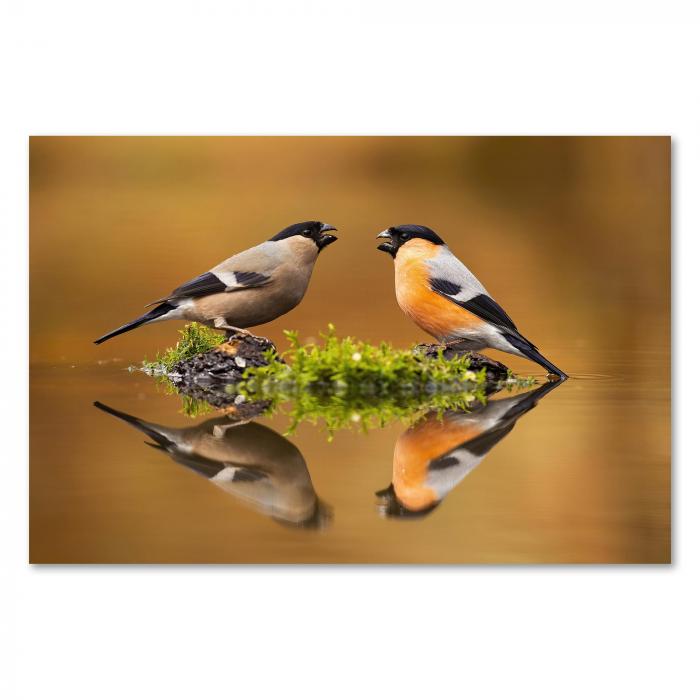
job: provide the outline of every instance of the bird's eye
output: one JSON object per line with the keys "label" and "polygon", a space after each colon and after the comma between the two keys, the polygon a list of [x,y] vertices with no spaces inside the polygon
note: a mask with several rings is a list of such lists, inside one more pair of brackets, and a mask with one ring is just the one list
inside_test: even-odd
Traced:
{"label": "bird's eye", "polygon": [[311,231],[307,229],[307,230],[302,231],[302,235],[305,237],[309,237],[311,235]]}
{"label": "bird's eye", "polygon": [[401,240],[405,241],[409,239],[409,233],[407,232],[402,232],[400,235]]}

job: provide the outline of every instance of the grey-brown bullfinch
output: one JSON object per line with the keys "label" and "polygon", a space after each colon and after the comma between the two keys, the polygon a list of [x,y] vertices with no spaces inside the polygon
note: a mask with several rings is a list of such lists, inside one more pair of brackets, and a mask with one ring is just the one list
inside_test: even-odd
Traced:
{"label": "grey-brown bullfinch", "polygon": [[262,513],[283,524],[309,529],[325,527],[332,517],[330,509],[318,499],[303,456],[292,443],[271,429],[256,423],[234,423],[226,416],[210,419],[192,427],[174,428],[148,422],[95,401],[97,408],[133,426],[151,439],[147,444],[168,454],[172,460],[204,476],[213,484]]}
{"label": "grey-brown bullfinch", "polygon": [[476,277],[449,249],[441,238],[428,227],[417,225],[400,225],[382,231],[377,237],[387,240],[378,246],[379,250],[389,253],[394,260],[396,297],[400,307],[418,326],[441,342],[454,344],[462,348],[476,351],[485,348],[492,348],[530,359],[545,368],[549,374],[563,379],[568,376],[539,353],[538,349],[518,331],[512,319],[491,297]]}
{"label": "grey-brown bullfinch", "polygon": [[102,336],[94,342],[99,344],[111,338],[146,324],[169,320],[184,320],[195,321],[220,329],[247,333],[243,329],[272,321],[297,306],[304,296],[316,261],[320,251],[338,239],[328,232],[337,230],[333,226],[317,221],[308,221],[289,226],[265,242],[231,257],[206,272],[174,289],[170,294],[148,305],[156,306],[140,317]]}
{"label": "grey-brown bullfinch", "polygon": [[537,405],[538,400],[561,384],[563,379],[546,383],[531,391],[502,399],[491,400],[485,405],[475,401],[472,410],[468,412],[429,413],[399,436],[394,448],[392,484],[386,489],[377,492],[381,516],[412,518],[425,516],[437,507],[448,494],[481,462],[491,449],[510,432],[519,418]]}

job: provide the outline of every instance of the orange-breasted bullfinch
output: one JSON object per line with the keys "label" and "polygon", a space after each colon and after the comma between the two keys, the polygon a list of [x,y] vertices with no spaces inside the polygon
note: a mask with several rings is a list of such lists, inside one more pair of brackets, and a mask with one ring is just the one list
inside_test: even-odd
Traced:
{"label": "orange-breasted bullfinch", "polygon": [[155,307],[138,318],[102,336],[94,342],[98,344],[116,336],[146,324],[169,320],[188,320],[225,330],[247,333],[244,329],[274,320],[297,306],[305,295],[315,263],[321,251],[337,239],[330,231],[336,230],[333,226],[317,221],[308,221],[289,226],[268,240],[254,247],[234,255],[206,272],[174,289],[170,294],[147,305]]}
{"label": "orange-breasted bullfinch", "polygon": [[256,423],[234,423],[226,416],[208,420],[192,427],[176,428],[148,422],[95,401],[97,408],[129,424],[149,437],[147,444],[166,453],[176,462],[204,476],[213,484],[263,514],[281,523],[296,527],[313,529],[325,527],[332,518],[332,511],[317,497],[303,455],[292,443],[271,429]]}
{"label": "orange-breasted bullfinch", "polygon": [[466,412],[447,412],[441,416],[436,412],[430,412],[398,437],[394,450],[392,483],[387,489],[377,492],[380,513],[384,516],[408,518],[422,517],[434,510],[451,491],[481,462],[491,449],[510,432],[519,418],[537,405],[537,401],[560,384],[562,380],[545,383],[532,391],[502,399],[491,400],[485,405],[475,402],[473,410]]}
{"label": "orange-breasted bullfinch", "polygon": [[530,359],[545,368],[550,375],[566,378],[566,374],[539,353],[538,349],[518,331],[514,322],[494,300],[475,276],[449,249],[441,238],[428,227],[417,225],[400,225],[383,230],[377,237],[387,240],[378,246],[379,250],[389,253],[394,260],[396,297],[400,307],[418,326],[441,342],[454,344],[462,348],[476,351],[486,348],[492,348]]}

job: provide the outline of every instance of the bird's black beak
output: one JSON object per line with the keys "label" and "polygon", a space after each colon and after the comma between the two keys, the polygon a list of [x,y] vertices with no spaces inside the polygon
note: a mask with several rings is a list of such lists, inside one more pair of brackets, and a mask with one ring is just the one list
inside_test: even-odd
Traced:
{"label": "bird's black beak", "polygon": [[387,229],[377,235],[377,239],[388,239],[388,241],[380,244],[377,249],[383,252],[389,253],[394,258],[396,254],[396,248],[393,242],[393,238],[391,234]]}
{"label": "bird's black beak", "polygon": [[402,505],[396,495],[393,483],[385,489],[375,492],[377,499],[376,504],[379,516],[383,518],[416,519],[423,517],[431,512],[440,505],[440,500],[436,501],[421,510],[412,511]]}
{"label": "bird's black beak", "polygon": [[329,245],[336,241],[337,237],[326,232],[331,231],[338,231],[335,227],[329,224],[324,223],[321,227],[319,231],[319,235],[316,242],[319,252]]}

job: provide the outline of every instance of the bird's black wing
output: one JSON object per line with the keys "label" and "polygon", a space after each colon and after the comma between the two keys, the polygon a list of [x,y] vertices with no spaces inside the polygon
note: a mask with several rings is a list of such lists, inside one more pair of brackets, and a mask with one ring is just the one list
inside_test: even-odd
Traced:
{"label": "bird's black wing", "polygon": [[430,289],[496,327],[507,342],[524,356],[541,365],[551,374],[556,374],[563,378],[567,376],[542,355],[536,346],[519,332],[515,324],[502,307],[491,298],[479,284],[480,289],[474,289],[476,280],[457,260],[457,262],[464,270],[457,270],[458,274],[454,273],[455,264],[447,266],[430,278]]}
{"label": "bird's black wing", "polygon": [[501,306],[486,294],[481,294],[472,298],[465,302],[459,302],[462,306],[476,315],[496,325],[503,326],[512,330],[517,331],[516,325]]}
{"label": "bird's black wing", "polygon": [[226,284],[217,276],[209,271],[193,279],[186,282],[173,290],[169,296],[170,299],[174,298],[191,297],[199,297],[226,291]]}
{"label": "bird's black wing", "polygon": [[179,299],[200,297],[220,293],[263,286],[270,280],[269,276],[255,272],[239,271],[233,271],[226,274],[226,281],[213,272],[206,272],[174,289],[168,296],[154,302],[148,305]]}
{"label": "bird's black wing", "polygon": [[440,278],[432,278],[430,281],[431,289],[435,292],[490,323],[517,332],[517,328],[512,320],[501,306],[485,293],[477,294],[467,299],[462,298],[462,287],[458,284],[449,280]]}

